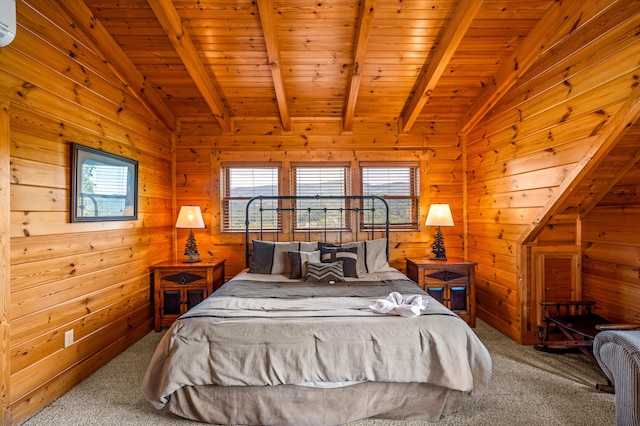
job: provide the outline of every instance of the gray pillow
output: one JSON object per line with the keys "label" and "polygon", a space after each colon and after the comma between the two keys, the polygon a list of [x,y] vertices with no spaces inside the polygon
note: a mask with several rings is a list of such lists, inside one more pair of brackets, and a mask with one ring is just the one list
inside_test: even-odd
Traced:
{"label": "gray pillow", "polygon": [[275,244],[268,242],[256,240],[252,240],[252,245],[251,260],[249,270],[250,273],[263,274],[271,274],[271,270],[273,265],[273,260],[275,249]]}
{"label": "gray pillow", "polygon": [[252,240],[252,244],[251,259],[249,269],[249,273],[264,274],[290,274],[290,263],[288,253],[290,251],[312,251],[317,250],[317,242],[299,242],[295,241],[289,242],[278,242],[258,240]]}
{"label": "gray pillow", "polygon": [[369,240],[337,244],[322,242],[317,243],[319,248],[328,247],[350,248],[357,247],[357,274],[361,274],[392,270],[388,262],[387,253],[387,238],[381,238],[379,239]]}
{"label": "gray pillow", "polygon": [[349,277],[358,278],[357,270],[358,248],[356,247],[333,247],[325,245],[321,247],[321,261],[324,263],[331,263],[341,261],[343,265],[343,272],[345,277]]}

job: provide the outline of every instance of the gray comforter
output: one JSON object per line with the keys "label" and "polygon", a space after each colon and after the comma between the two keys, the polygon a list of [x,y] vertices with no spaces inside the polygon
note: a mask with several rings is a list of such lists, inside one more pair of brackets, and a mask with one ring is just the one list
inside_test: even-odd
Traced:
{"label": "gray comforter", "polygon": [[[466,393],[478,399],[486,391],[491,373],[491,359],[486,349],[468,325],[400,273],[384,273],[374,277],[334,284],[307,283],[293,280],[274,281],[274,277],[256,277],[267,281],[249,279],[253,274],[241,274],[175,322],[163,338],[151,360],[143,384],[143,393],[156,408],[164,407],[175,392],[186,386],[257,386],[329,384],[349,384],[362,382],[411,383],[427,383]],[[386,298],[393,290],[405,295],[419,294],[428,299],[428,305],[418,317],[410,318],[375,313],[369,308],[376,300]]]}

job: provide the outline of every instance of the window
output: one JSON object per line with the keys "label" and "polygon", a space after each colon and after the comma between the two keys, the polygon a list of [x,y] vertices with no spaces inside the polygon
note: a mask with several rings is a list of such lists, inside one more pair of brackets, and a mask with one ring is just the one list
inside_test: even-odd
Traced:
{"label": "window", "polygon": [[[222,175],[223,195],[222,200],[222,223],[223,231],[245,230],[245,219],[247,203],[252,198],[258,196],[279,196],[279,173],[280,167],[266,166],[248,167],[222,166]],[[280,217],[274,209],[277,205],[277,200],[265,200],[261,203],[257,202],[252,203],[249,215],[250,229],[256,229],[271,230],[280,229]]]}
{"label": "window", "polygon": [[[291,168],[292,174],[293,195],[300,196],[343,196],[348,195],[349,180],[349,165],[297,165],[293,164]],[[323,200],[297,200],[295,223],[297,229],[344,229],[348,227],[348,215],[338,209],[345,209],[344,199],[335,201],[323,199]],[[325,206],[330,210],[324,211],[316,210],[312,211],[304,210],[310,208],[321,208]]]}
{"label": "window", "polygon": [[71,221],[76,222],[137,219],[137,196],[138,162],[133,160],[74,143],[72,143],[71,158]]}
{"label": "window", "polygon": [[[384,165],[376,164],[361,164],[362,195],[374,195],[384,198],[389,206],[389,214],[390,228],[418,229],[418,208],[419,204],[418,177],[419,168],[417,164],[388,163]],[[371,212],[366,211],[363,220],[363,226],[372,223]],[[377,217],[378,213],[376,211],[375,224],[384,223],[383,211],[379,211],[380,217]],[[365,204],[365,208],[370,207]]]}

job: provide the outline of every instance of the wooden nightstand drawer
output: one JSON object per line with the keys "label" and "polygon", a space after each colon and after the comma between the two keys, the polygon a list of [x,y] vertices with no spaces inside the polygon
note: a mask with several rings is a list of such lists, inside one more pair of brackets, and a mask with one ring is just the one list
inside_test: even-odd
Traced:
{"label": "wooden nightstand drawer", "polygon": [[440,284],[444,282],[453,284],[468,283],[469,281],[469,266],[459,267],[454,267],[446,266],[441,268],[423,268],[424,276],[422,281],[426,284]]}
{"label": "wooden nightstand drawer", "polygon": [[159,270],[160,278],[162,285],[191,285],[206,284],[207,273],[206,269],[198,270],[198,269],[186,271],[179,269],[175,270],[171,269]]}
{"label": "wooden nightstand drawer", "polygon": [[212,262],[185,263],[177,262],[167,262],[152,266],[153,282],[155,326],[156,331],[160,331],[163,326],[169,326],[180,316],[212,294],[216,290],[224,284],[224,267],[225,259]]}
{"label": "wooden nightstand drawer", "polygon": [[418,284],[434,298],[465,320],[470,326],[475,327],[475,262],[469,262],[459,259],[450,259],[445,261],[423,258],[425,259],[406,259],[406,268],[407,276]]}

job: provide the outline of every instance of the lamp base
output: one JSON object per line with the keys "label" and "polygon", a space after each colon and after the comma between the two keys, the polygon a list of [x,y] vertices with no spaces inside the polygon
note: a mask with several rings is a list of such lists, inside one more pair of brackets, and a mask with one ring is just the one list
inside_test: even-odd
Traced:
{"label": "lamp base", "polygon": [[435,256],[432,260],[440,260],[445,261],[447,260],[445,247],[443,235],[441,231],[440,227],[438,227],[432,246],[432,252]]}
{"label": "lamp base", "polygon": [[186,242],[185,249],[183,254],[188,257],[188,258],[183,261],[183,263],[190,263],[201,262],[200,254],[198,252],[195,238],[192,229],[190,229],[190,232]]}

